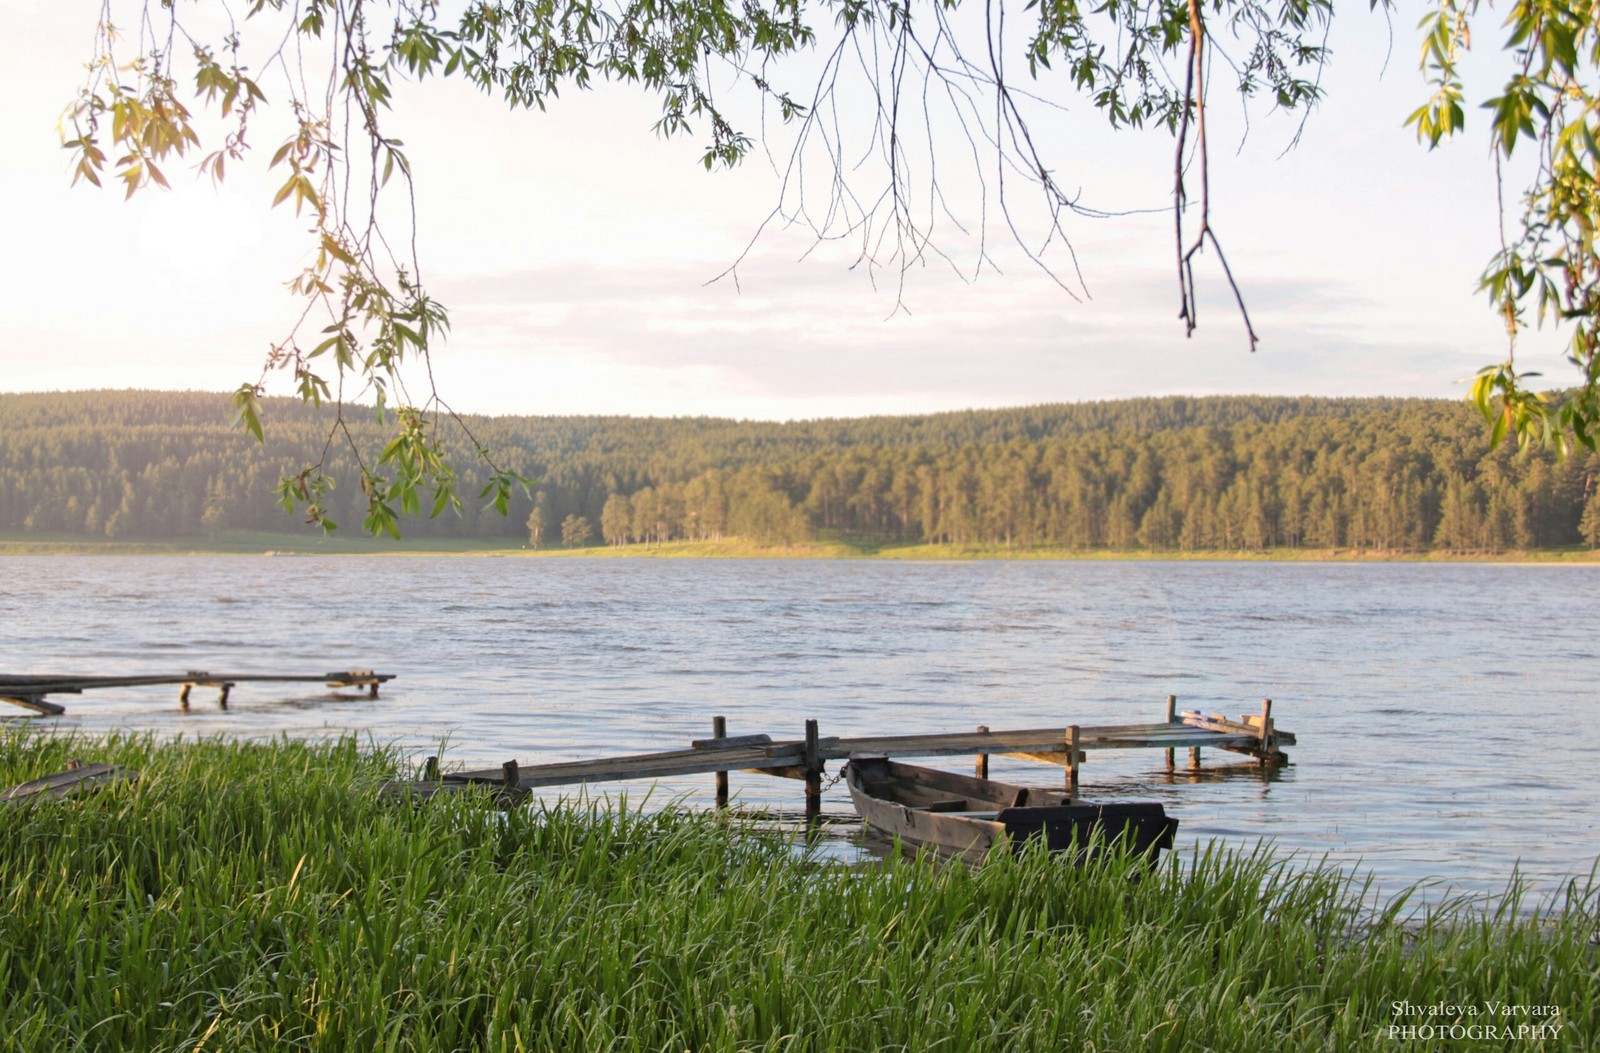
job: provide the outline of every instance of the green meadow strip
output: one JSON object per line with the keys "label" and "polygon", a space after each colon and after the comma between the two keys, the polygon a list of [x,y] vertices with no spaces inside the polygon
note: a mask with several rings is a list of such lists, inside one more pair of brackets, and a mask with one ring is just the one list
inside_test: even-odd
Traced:
{"label": "green meadow strip", "polygon": [[1514,883],[1499,902],[1415,907],[1404,896],[1374,915],[1364,887],[1336,870],[1213,845],[1155,867],[1121,857],[1084,871],[1032,849],[970,869],[919,858],[851,868],[814,858],[778,834],[674,807],[647,813],[593,800],[496,812],[487,797],[471,793],[414,807],[381,803],[374,789],[407,762],[353,742],[156,742],[147,738],[74,739],[0,728],[0,785],[65,769],[69,758],[130,765],[143,777],[84,798],[0,806],[0,1050],[551,1050],[570,1051],[1583,1049],[1600,1039],[1600,952],[1594,948],[1596,885],[1579,883],[1531,909]]}

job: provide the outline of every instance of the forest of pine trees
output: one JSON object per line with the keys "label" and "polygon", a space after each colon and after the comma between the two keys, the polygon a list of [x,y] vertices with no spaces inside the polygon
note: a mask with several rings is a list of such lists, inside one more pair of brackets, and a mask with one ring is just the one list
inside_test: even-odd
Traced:
{"label": "forest of pine trees", "polygon": [[[531,518],[543,523],[546,544],[574,537],[581,517],[595,545],[731,538],[782,544],[824,535],[885,541],[1118,550],[1241,551],[1280,548],[1486,553],[1600,543],[1600,456],[1489,451],[1483,421],[1464,403],[1441,400],[1216,397],[1146,399],[928,415],[782,423],[695,419],[572,417],[468,418],[473,432],[501,465],[539,482],[532,496],[517,495],[508,516],[468,503],[461,513],[405,523],[407,537],[528,538]],[[321,456],[331,414],[288,399],[266,401],[267,442],[256,443],[231,424],[227,396],[201,393],[83,392],[0,396],[0,532],[113,538],[200,538],[233,529],[289,532],[300,528],[272,500],[274,486]],[[340,481],[327,506],[344,531],[359,531],[366,507],[354,458],[336,443],[326,468]],[[462,473],[460,492],[475,495],[485,474],[466,438],[445,424],[446,447]],[[357,439],[377,443],[369,409],[348,410]]]}

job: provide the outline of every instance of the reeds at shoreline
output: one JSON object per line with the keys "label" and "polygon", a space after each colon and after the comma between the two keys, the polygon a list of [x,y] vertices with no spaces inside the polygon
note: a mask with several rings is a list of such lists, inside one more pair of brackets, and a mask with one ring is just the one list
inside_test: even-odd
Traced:
{"label": "reeds at shoreline", "polygon": [[[1412,1036],[1403,1049],[1579,1049],[1600,1038],[1600,968],[1593,887],[1529,911],[1512,888],[1498,905],[1449,904],[1414,917],[1403,898],[1374,915],[1359,883],[1334,869],[1291,865],[1266,850],[1207,848],[1148,872],[1134,859],[1078,871],[1040,852],[994,858],[977,870],[915,859],[859,868],[821,861],[775,832],[671,807],[647,813],[592,801],[498,812],[474,793],[413,807],[381,803],[375,786],[404,765],[396,754],[352,742],[158,742],[145,738],[74,739],[0,728],[0,786],[63,769],[70,756],[140,768],[142,779],[80,799],[0,807],[0,1050],[1128,1050],[1373,1049],[1394,1045],[1388,1027],[1478,1026],[1480,1039]],[[1544,1026],[1542,1036],[1510,1042],[1480,1038],[1486,1024]]]}

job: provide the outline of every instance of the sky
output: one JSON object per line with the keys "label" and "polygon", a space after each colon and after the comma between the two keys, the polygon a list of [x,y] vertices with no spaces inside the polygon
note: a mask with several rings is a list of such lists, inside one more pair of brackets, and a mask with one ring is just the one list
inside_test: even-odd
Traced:
{"label": "sky", "polygon": [[[1495,176],[1478,114],[1466,137],[1429,152],[1402,122],[1427,94],[1416,66],[1416,7],[1402,3],[1391,22],[1360,9],[1335,19],[1323,101],[1305,124],[1257,105],[1246,115],[1219,89],[1212,109],[1211,216],[1262,342],[1253,355],[1213,256],[1199,262],[1201,329],[1187,340],[1179,320],[1170,201],[1173,141],[1163,129],[1110,133],[1101,114],[1053,81],[1040,87],[1064,108],[1040,115],[1036,133],[1060,183],[1116,218],[1067,220],[1082,284],[1071,296],[1009,244],[995,220],[994,186],[985,200],[957,162],[967,148],[953,138],[938,147],[953,210],[972,231],[987,206],[992,264],[974,276],[974,240],[944,223],[953,262],[912,270],[898,296],[894,274],[867,275],[848,246],[770,226],[741,257],[784,190],[764,151],[733,172],[703,170],[700,135],[664,141],[651,132],[660,104],[627,86],[564,95],[546,112],[513,111],[463,84],[433,80],[398,91],[388,128],[406,142],[417,181],[417,248],[428,289],[451,310],[452,336],[433,359],[438,389],[458,411],[497,414],[614,414],[785,419],[906,413],[1177,394],[1462,396],[1464,377],[1506,356],[1506,334],[1475,285],[1499,238]],[[17,47],[0,70],[0,185],[7,211],[0,291],[0,392],[129,387],[228,391],[257,378],[267,347],[284,336],[300,309],[283,285],[305,263],[304,221],[268,204],[277,183],[264,170],[277,141],[263,119],[252,160],[219,188],[180,167],[171,190],[123,199],[119,189],[72,188],[57,121],[81,84],[99,3],[0,0],[0,26]],[[1519,344],[1518,365],[1565,383],[1557,335],[1541,333]],[[1491,78],[1498,58],[1486,41],[1477,72]],[[1069,278],[1074,265],[1055,248],[1045,258]],[[767,144],[780,161],[788,148],[778,128]],[[288,393],[287,377],[272,375],[268,393]],[[737,280],[715,280],[738,260]]]}

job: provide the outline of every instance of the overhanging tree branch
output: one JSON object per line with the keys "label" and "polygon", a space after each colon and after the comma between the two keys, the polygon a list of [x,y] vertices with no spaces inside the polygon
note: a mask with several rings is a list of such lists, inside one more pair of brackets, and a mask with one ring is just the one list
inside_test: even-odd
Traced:
{"label": "overhanging tree branch", "polygon": [[[430,0],[254,0],[246,17],[207,37],[177,4],[127,0],[138,30],[130,47],[112,32],[114,2],[106,0],[87,81],[66,120],[76,182],[115,178],[127,194],[167,185],[170,164],[201,148],[204,123],[184,106],[184,79],[220,129],[199,169],[215,180],[247,159],[271,90],[292,127],[268,165],[284,175],[275,202],[306,221],[315,259],[292,283],[304,303],[284,339],[272,343],[262,375],[235,394],[241,424],[260,436],[259,398],[281,370],[300,397],[315,403],[372,397],[391,423],[391,441],[362,464],[370,530],[388,532],[427,495],[435,514],[457,506],[453,469],[439,455],[438,428],[463,425],[435,385],[431,357],[448,331],[448,314],[428,293],[416,247],[416,200],[408,157],[383,124],[398,80],[460,76],[512,107],[545,108],[563,91],[611,81],[633,84],[661,99],[658,134],[705,136],[701,160],[708,169],[739,163],[756,146],[716,83],[725,74],[760,106],[761,144],[780,176],[779,200],[756,234],[777,224],[808,229],[817,245],[849,239],[858,269],[894,272],[896,311],[905,309],[908,274],[937,261],[970,280],[994,265],[990,218],[1070,296],[1088,296],[1066,222],[1121,214],[1062,189],[1062,141],[1039,130],[1066,100],[1086,101],[1119,130],[1163,125],[1175,138],[1173,207],[1181,319],[1187,334],[1199,323],[1195,263],[1210,249],[1234,298],[1252,351],[1259,338],[1212,222],[1207,113],[1219,86],[1246,100],[1265,94],[1275,109],[1306,109],[1319,98],[1332,0],[1109,0],[1088,10],[1068,0],[750,0],[472,0],[451,20]],[[1522,58],[1519,72],[1491,102],[1495,148],[1504,157],[1524,138],[1539,152],[1538,172],[1524,194],[1521,227],[1485,273],[1484,287],[1513,330],[1531,313],[1571,327],[1581,389],[1560,403],[1529,393],[1510,362],[1483,372],[1472,394],[1505,434],[1589,444],[1600,412],[1600,270],[1593,232],[1600,224],[1600,105],[1595,96],[1600,40],[1590,0],[1515,6],[1505,42]],[[1435,144],[1465,122],[1458,68],[1480,0],[1442,0],[1424,29],[1423,66],[1435,83],[1434,98],[1411,118],[1423,140]],[[286,480],[279,496],[323,525],[319,465]],[[488,497],[502,507],[518,479],[492,466]],[[380,204],[401,193],[408,228],[396,235]],[[802,55],[820,49],[820,65],[807,75]],[[961,187],[977,202],[975,218],[959,204]],[[1020,87],[1016,60],[1026,60],[1029,88]],[[787,157],[771,143],[787,127]],[[244,60],[260,53],[260,75]]]}

